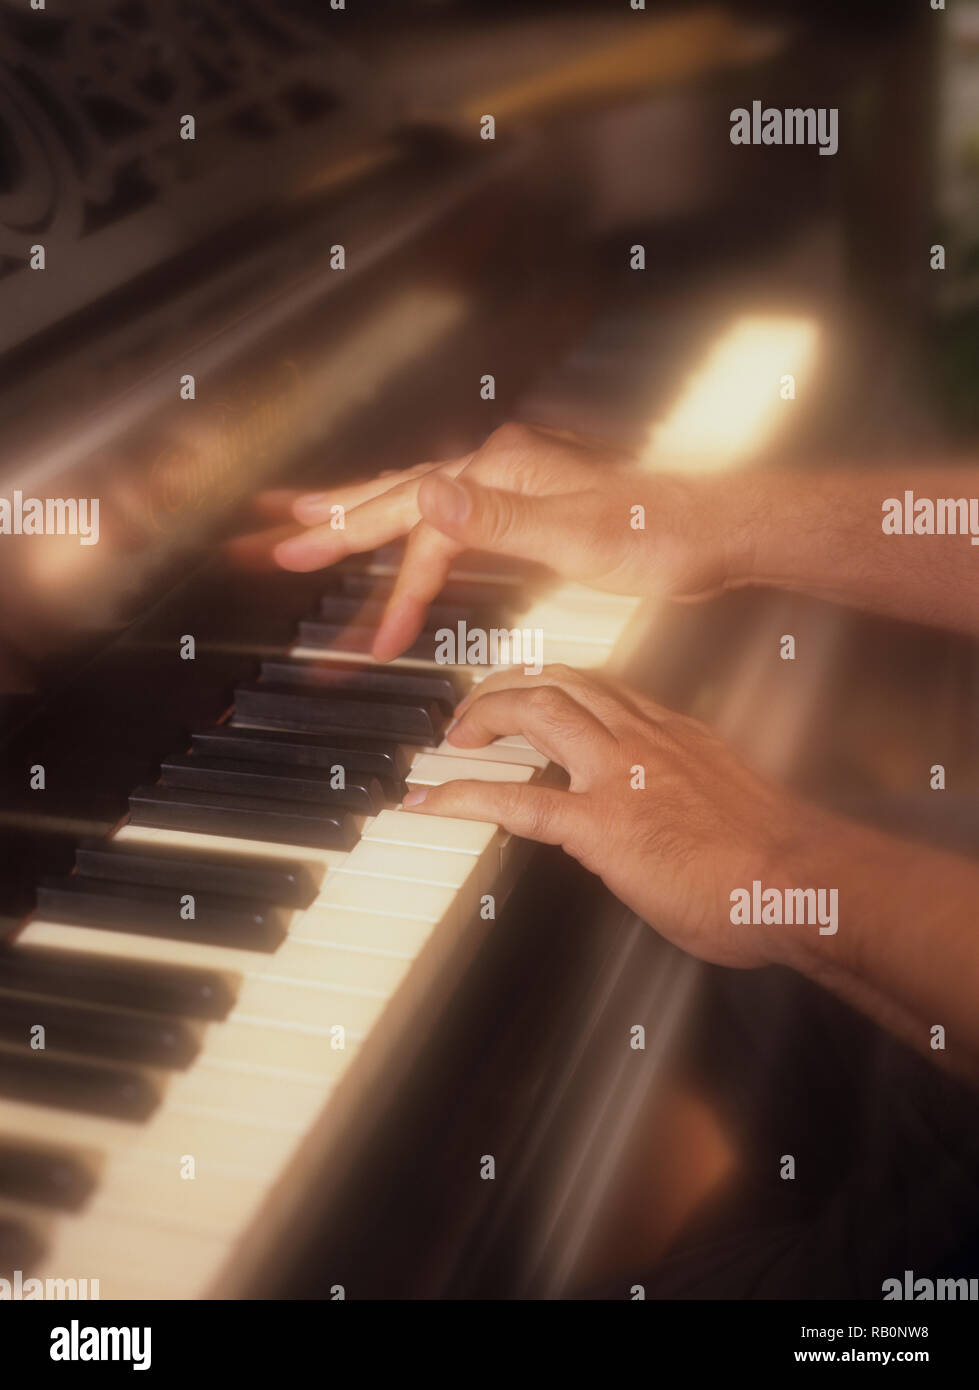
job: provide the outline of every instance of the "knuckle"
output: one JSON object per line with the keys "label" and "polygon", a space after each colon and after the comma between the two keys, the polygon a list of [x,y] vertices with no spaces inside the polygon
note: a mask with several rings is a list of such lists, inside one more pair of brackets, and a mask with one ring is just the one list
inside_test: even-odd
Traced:
{"label": "knuckle", "polygon": [[564,663],[554,663],[544,666],[544,674],[561,684],[572,684],[583,685],[587,683],[573,668]]}
{"label": "knuckle", "polygon": [[526,812],[527,822],[526,833],[534,840],[543,841],[548,839],[552,822],[552,813],[550,807],[544,802],[534,802],[529,805]]}
{"label": "knuckle", "polygon": [[499,545],[512,529],[513,519],[513,503],[506,493],[500,492],[493,497],[492,505],[486,505],[481,508],[479,539],[481,543],[492,549]]}
{"label": "knuckle", "polygon": [[533,431],[527,426],[516,421],[508,421],[494,429],[486,442],[492,449],[504,451],[518,450],[526,448],[533,436]]}
{"label": "knuckle", "polygon": [[522,799],[522,789],[520,785],[515,783],[500,783],[497,790],[498,807],[501,817],[505,822],[513,819],[519,812]]}
{"label": "knuckle", "polygon": [[546,723],[565,724],[568,718],[570,703],[564,693],[554,685],[542,684],[532,688],[528,696],[528,702],[532,710]]}

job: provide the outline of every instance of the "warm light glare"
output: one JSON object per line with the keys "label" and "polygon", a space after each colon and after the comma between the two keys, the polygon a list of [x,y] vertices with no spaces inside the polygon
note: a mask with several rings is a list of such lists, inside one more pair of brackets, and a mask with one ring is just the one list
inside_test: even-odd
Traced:
{"label": "warm light glare", "polygon": [[672,411],[652,428],[642,461],[647,468],[714,472],[738,463],[768,442],[812,374],[816,359],[819,331],[815,322],[806,318],[777,316],[740,317],[718,340],[691,377]]}

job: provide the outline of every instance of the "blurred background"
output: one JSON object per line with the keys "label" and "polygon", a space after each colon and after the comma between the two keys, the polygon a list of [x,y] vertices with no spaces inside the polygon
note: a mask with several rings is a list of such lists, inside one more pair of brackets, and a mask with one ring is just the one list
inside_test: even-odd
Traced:
{"label": "blurred background", "polygon": [[[318,0],[78,0],[66,14],[0,1],[0,495],[100,497],[102,539],[0,537],[0,689],[6,780],[0,812],[1,918],[10,928],[30,909],[38,876],[68,866],[78,835],[106,832],[125,810],[127,796],[198,719],[218,717],[260,651],[281,643],[320,579],[239,570],[221,543],[254,526],[266,488],[307,487],[466,452],[508,418],[564,426],[637,451],[650,468],[850,467],[974,458],[979,419],[979,3],[764,0],[699,5],[557,0],[373,0],[337,10]],[[422,1064],[419,1086],[388,1119],[399,1161],[363,1161],[343,1225],[331,1211],[292,1245],[283,1292],[322,1293],[322,1249],[330,1241],[373,1291],[403,1296],[623,1294],[623,1271],[642,1271],[650,1295],[878,1297],[881,1278],[907,1268],[969,1274],[948,1264],[977,1232],[968,1107],[957,1090],[842,1008],[773,970],[735,978],[685,962],[548,855],[525,890],[534,933],[503,924]],[[691,612],[656,611],[627,674],[657,698],[711,720],[758,766],[829,806],[971,854],[979,850],[975,649],[961,638],[851,614],[793,596],[742,593]],[[731,145],[730,111],[757,101],[776,107],[839,107],[839,151]],[[453,1162],[475,1132],[518,1171],[503,1200],[460,1192]],[[645,1020],[653,1043],[627,1075],[610,1060],[617,1029]],[[173,634],[197,634],[193,681],[172,662]],[[37,762],[57,769],[40,811],[25,774]],[[771,663],[780,633],[794,632],[805,662]],[[777,1180],[777,1154],[802,1154],[798,1183]],[[942,798],[927,789],[935,762],[956,770]],[[362,1241],[365,1208],[389,1238]],[[922,1137],[951,1131],[941,1163]],[[782,374],[796,376],[796,399],[779,398]]]}

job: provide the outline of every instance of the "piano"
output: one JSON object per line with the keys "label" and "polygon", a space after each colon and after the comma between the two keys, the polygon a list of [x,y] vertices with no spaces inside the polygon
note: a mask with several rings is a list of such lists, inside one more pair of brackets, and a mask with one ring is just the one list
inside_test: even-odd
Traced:
{"label": "piano", "polygon": [[[508,418],[569,425],[649,452],[658,465],[718,466],[716,432],[691,436],[689,403],[705,373],[730,370],[733,305],[701,292],[696,244],[634,276],[624,229],[651,223],[661,252],[736,197],[703,126],[713,101],[696,79],[786,52],[781,26],[710,6],[649,16],[637,63],[634,17],[509,11],[485,29],[470,5],[382,7],[389,29],[315,4],[165,7],[152,16],[94,2],[71,17],[0,15],[21,162],[0,203],[0,300],[7,361],[0,396],[5,491],[101,499],[101,540],[87,550],[70,537],[3,537],[4,900],[0,957],[0,1277],[98,1281],[101,1298],[549,1295],[570,1288],[608,1156],[601,1117],[580,1105],[573,1027],[645,1020],[650,1040],[640,1079],[604,1072],[609,1096],[634,1095],[669,1050],[694,996],[698,972],[554,852],[534,851],[488,824],[419,817],[399,807],[406,789],[459,777],[524,781],[561,775],[517,736],[465,756],[444,741],[451,708],[480,672],[435,661],[434,629],[445,624],[542,628],[547,660],[644,679],[661,697],[747,725],[752,655],[785,618],[779,603],[741,603],[679,623],[670,613],[477,555],[460,561],[414,649],[383,667],[365,653],[399,557],[395,547],[307,577],[244,569],[228,547],[272,488],[308,487],[465,451]],[[697,179],[677,161],[647,191],[603,161],[659,127],[678,134],[677,106],[693,116]],[[805,372],[810,337],[783,309],[767,326]],[[726,705],[707,677],[707,652],[745,675]],[[822,611],[807,612],[817,651],[831,661],[834,631]],[[488,1155],[509,1175],[500,1198],[479,1173]],[[787,760],[802,727],[787,716],[776,742]],[[498,140],[478,138],[483,108],[500,112]],[[811,189],[794,208],[801,228],[821,194]],[[192,142],[177,133],[186,112],[197,121]],[[492,55],[470,72],[474,41]]]}

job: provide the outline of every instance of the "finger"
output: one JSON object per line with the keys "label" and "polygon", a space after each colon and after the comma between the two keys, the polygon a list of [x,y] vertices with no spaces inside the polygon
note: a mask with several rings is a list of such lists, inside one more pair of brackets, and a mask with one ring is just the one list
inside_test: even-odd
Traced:
{"label": "finger", "polygon": [[563,845],[572,840],[584,809],[583,799],[569,792],[523,784],[458,780],[445,783],[437,787],[413,789],[404,799],[404,808],[421,813],[493,822],[512,834],[543,843]]}
{"label": "finger", "polygon": [[298,534],[295,522],[262,531],[244,534],[228,538],[222,545],[223,552],[233,564],[243,569],[261,571],[278,569],[275,553],[279,545]]}
{"label": "finger", "polygon": [[[341,490],[326,503],[331,522],[314,526],[293,540],[277,548],[274,558],[286,569],[302,571],[313,570],[334,564],[349,555],[371,550],[407,535],[419,520],[418,491],[423,472],[387,488],[378,486],[379,479],[363,487],[376,487],[376,494],[347,509],[336,498],[342,496],[354,497],[356,493]],[[429,471],[461,469],[467,460],[457,460],[444,465],[433,465]],[[334,524],[332,509],[335,505],[343,507],[340,527]]]}
{"label": "finger", "polygon": [[417,500],[417,482],[409,482],[395,487],[343,514],[341,527],[330,522],[315,526],[276,548],[275,559],[284,568],[297,571],[308,571],[334,564],[349,555],[369,551],[398,539],[407,534],[418,519]]}
{"label": "finger", "polygon": [[468,465],[474,455],[470,454],[447,460],[420,463],[407,469],[387,469],[373,477],[333,488],[329,491],[293,493],[293,514],[307,525],[313,525],[330,518],[334,506],[339,505],[348,511],[387,492],[400,485],[416,483],[429,473],[441,470],[454,474]]}
{"label": "finger", "polygon": [[572,790],[582,790],[606,773],[617,752],[617,741],[604,725],[568,693],[552,685],[539,685],[529,689],[512,689],[493,692],[474,702],[451,729],[449,740],[454,746],[468,748],[482,747],[501,736],[518,734],[523,736],[540,752],[567,770],[572,780]]}
{"label": "finger", "polygon": [[424,626],[429,606],[444,586],[454,560],[461,551],[459,544],[421,521],[410,533],[399,573],[374,640],[372,652],[377,660],[386,661],[398,656],[415,641]]}
{"label": "finger", "polygon": [[293,495],[292,511],[295,517],[307,525],[314,525],[330,519],[333,507],[340,506],[349,511],[403,484],[419,481],[422,476],[444,465],[434,462],[426,462],[404,470],[387,470],[370,478],[338,486],[326,491],[298,493]]}
{"label": "finger", "polygon": [[532,559],[563,572],[569,552],[566,538],[582,528],[582,496],[570,494],[539,496],[483,486],[464,473],[456,477],[438,472],[422,478],[418,490],[418,508],[423,519],[458,543],[461,548],[482,550],[523,559]]}
{"label": "finger", "polygon": [[565,692],[607,728],[617,730],[627,718],[628,706],[623,695],[613,686],[591,675],[586,675],[562,664],[546,665],[540,673],[528,674],[516,668],[495,672],[472,689],[453,711],[458,719],[479,701],[492,693],[508,690],[525,690],[543,686],[552,686]]}
{"label": "finger", "polygon": [[252,509],[258,516],[282,522],[294,520],[293,508],[297,499],[301,494],[297,489],[265,489],[256,495],[251,505]]}

